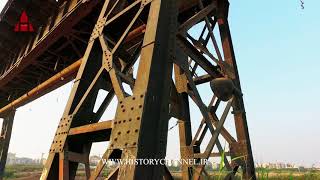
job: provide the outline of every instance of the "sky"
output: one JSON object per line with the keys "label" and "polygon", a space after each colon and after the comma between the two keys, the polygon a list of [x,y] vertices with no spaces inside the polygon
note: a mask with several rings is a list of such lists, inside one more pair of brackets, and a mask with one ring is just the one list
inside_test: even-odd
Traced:
{"label": "sky", "polygon": [[[242,1],[238,0],[230,0],[230,7],[229,20],[240,76],[244,98],[253,152],[256,163],[269,162],[288,162],[308,166],[320,162],[320,139],[320,120],[317,115],[319,111],[317,107],[320,97],[319,68],[320,64],[319,57],[320,27],[319,14],[320,0],[305,0],[305,9],[301,9],[299,0],[271,0],[267,1],[251,0]],[[72,86],[72,82],[62,87],[17,110],[14,122],[13,131],[9,151],[25,157],[40,158],[43,153],[47,153],[59,120],[62,114]],[[168,135],[168,156],[174,158],[177,153],[178,131],[175,127]],[[106,143],[100,143],[94,145],[92,154],[102,154],[106,148]],[[104,115],[103,119],[112,119],[114,112],[115,106],[113,102],[112,108],[113,112]],[[6,0],[0,0],[0,10],[4,5]],[[192,117],[199,116],[199,112],[194,111]],[[170,126],[174,124],[174,121],[170,121]],[[195,29],[193,33],[199,32]]]}

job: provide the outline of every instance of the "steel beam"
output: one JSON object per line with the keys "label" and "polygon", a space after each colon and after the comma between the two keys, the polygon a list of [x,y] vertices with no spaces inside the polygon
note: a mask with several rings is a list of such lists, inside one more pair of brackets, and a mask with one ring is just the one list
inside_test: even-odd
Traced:
{"label": "steel beam", "polygon": [[[178,119],[179,129],[180,156],[184,159],[192,159],[199,162],[213,156],[221,155],[228,171],[233,169],[232,174],[241,166],[244,179],[255,179],[253,160],[243,100],[240,94],[233,92],[225,104],[221,103],[224,99],[213,93],[211,102],[207,105],[202,98],[203,93],[198,86],[222,77],[226,79],[231,79],[237,92],[241,92],[240,82],[227,19],[228,9],[228,0],[181,0],[177,1],[167,0],[143,0],[129,1],[125,0],[111,1],[105,0],[98,19],[93,30],[81,63],[47,81],[27,94],[0,110],[0,115],[13,109],[39,96],[39,93],[50,91],[51,87],[59,82],[59,78],[78,72],[68,102],[53,139],[46,164],[40,179],[64,180],[75,179],[79,163],[85,163],[87,179],[97,179],[103,170],[108,159],[164,159],[166,154],[168,126],[168,119],[173,118]],[[109,179],[173,179],[169,171],[164,165],[127,165],[121,164],[110,174]],[[90,173],[89,158],[92,142],[109,141],[102,159],[94,170]],[[198,180],[208,175],[203,165],[182,165],[182,179],[187,180],[193,179]],[[99,122],[102,115],[115,96],[118,102],[115,116],[112,121]],[[190,105],[189,101],[193,101],[203,116],[196,133],[193,137],[191,130],[196,121],[191,115]],[[233,137],[223,125],[233,108],[233,119],[236,126],[237,139]],[[99,90],[103,90],[109,92],[96,112],[93,112]],[[189,35],[187,31],[198,24],[205,25],[199,38]],[[221,138],[230,146],[226,154],[221,144]],[[39,48],[44,52],[46,46],[39,47],[30,42],[26,47]],[[223,115],[218,118],[217,109],[225,105]],[[136,77],[133,75],[135,64],[139,58],[139,63]],[[28,48],[19,55],[31,56]],[[68,53],[81,56],[81,52],[72,50]],[[49,31],[52,23],[58,23],[53,21],[46,27],[45,32]],[[212,31],[216,24],[220,27],[218,32]],[[237,159],[230,161],[222,154]],[[215,38],[217,32],[222,41]],[[128,84],[131,88],[125,88],[123,84]],[[206,146],[204,152],[199,146]],[[209,142],[204,141],[205,137],[209,137]],[[218,153],[213,151],[214,147],[218,149]],[[61,10],[57,16],[62,17]],[[171,76],[174,69],[174,80]],[[76,44],[70,45],[77,49]],[[55,50],[62,49],[63,45]],[[60,29],[60,25],[54,28]],[[212,43],[213,47],[208,46]]]}
{"label": "steel beam", "polygon": [[76,135],[88,133],[93,132],[104,130],[110,129],[111,131],[112,127],[112,121],[107,121],[103,122],[95,123],[78,127],[72,128],[69,131],[69,135]]}
{"label": "steel beam", "polygon": [[[181,159],[193,159],[193,153],[194,147],[191,145],[192,141],[192,130],[190,112],[188,93],[189,89],[188,88],[188,81],[186,76],[184,73],[183,69],[176,64],[174,64],[174,68],[175,86],[177,92],[176,96],[177,96],[178,111],[179,117],[177,118],[179,122],[179,138]],[[193,171],[192,166],[189,166],[183,163],[181,170],[182,179],[187,180],[192,179]],[[180,50],[176,48],[176,57],[180,59],[184,59],[185,66],[187,66],[187,61],[188,57]]]}
{"label": "steel beam", "polygon": [[[251,179],[256,180],[255,170],[252,152],[250,139],[247,122],[246,114],[245,110],[244,103],[242,96],[236,96],[235,100],[233,104],[233,112],[234,116],[237,135],[238,142],[230,145],[231,151],[234,150],[232,157],[242,156],[246,156],[244,163],[240,164],[243,169],[243,177],[246,179]],[[229,3],[225,1],[219,1],[219,10],[218,23],[221,34],[221,39],[224,57],[225,60],[232,69],[234,76],[230,77],[233,81],[237,88],[241,93],[241,88],[239,75],[232,41],[228,20],[228,13]]]}
{"label": "steel beam", "polygon": [[52,77],[39,85],[24,95],[19,98],[18,98],[9,104],[4,107],[0,109],[0,115],[9,111],[12,109],[16,109],[25,104],[30,102],[35,99],[47,93],[64,84],[73,79],[73,77],[77,72],[81,64],[81,59],[80,59]]}
{"label": "steel beam", "polygon": [[0,180],[1,180],[4,178],[5,166],[6,164],[8,151],[11,137],[13,123],[15,112],[15,110],[11,110],[11,111],[0,117],[3,117],[2,128],[0,136]]}

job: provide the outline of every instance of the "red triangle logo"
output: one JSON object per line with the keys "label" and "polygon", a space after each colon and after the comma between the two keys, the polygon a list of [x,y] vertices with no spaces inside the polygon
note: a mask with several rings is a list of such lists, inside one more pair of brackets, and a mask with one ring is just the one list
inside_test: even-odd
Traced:
{"label": "red triangle logo", "polygon": [[34,32],[34,30],[33,26],[29,21],[29,19],[26,12],[27,11],[23,11],[20,17],[19,22],[16,23],[14,30],[16,32]]}

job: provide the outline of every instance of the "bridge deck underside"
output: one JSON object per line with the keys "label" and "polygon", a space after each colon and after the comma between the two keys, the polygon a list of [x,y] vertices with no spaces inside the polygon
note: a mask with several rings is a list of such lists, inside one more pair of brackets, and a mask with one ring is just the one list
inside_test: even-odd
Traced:
{"label": "bridge deck underside", "polygon": [[[84,5],[79,1],[75,4],[69,4],[66,0],[66,3],[60,3],[60,8],[41,8],[33,4],[13,2],[7,11],[3,13],[0,23],[0,106],[3,107],[21,96],[59,72],[63,69],[82,57],[96,20],[99,9],[99,3],[93,1]],[[35,26],[36,33],[14,33],[14,25],[19,19],[19,12],[25,9],[29,17],[30,22]],[[60,86],[72,79],[74,75],[73,74],[69,77],[65,77],[55,88]],[[37,18],[41,16],[44,20],[38,22]],[[21,5],[21,9],[16,9],[17,5]],[[41,12],[51,12],[51,14],[44,14]],[[10,15],[14,10],[17,14]],[[50,1],[43,3],[48,5]],[[61,16],[59,12],[65,13]],[[67,6],[74,6],[73,9]]]}
{"label": "bridge deck underside", "polygon": [[[0,25],[0,96],[0,108],[4,107],[28,92],[73,63],[81,58],[83,55],[101,8],[103,1],[89,1],[83,4],[81,0],[61,1],[57,4],[55,0],[42,1],[29,1],[33,3],[25,3],[18,1],[12,0],[9,1],[1,14]],[[24,8],[27,12],[31,23],[33,23],[36,29],[36,33],[16,33],[13,31],[14,25],[19,19],[19,13]],[[137,27],[136,32],[132,32],[133,36],[125,42],[130,56],[130,50],[133,51],[138,42],[142,41],[143,34],[141,27]],[[180,2],[180,18],[186,18],[192,16],[194,12],[189,10],[198,2],[197,1]],[[62,78],[60,82],[53,86],[45,92],[40,93],[36,98],[72,80],[76,74],[75,72],[68,77]],[[114,31],[109,33],[113,35],[119,33],[119,29],[124,28],[121,24],[114,24]],[[51,12],[52,16],[47,12]],[[7,52],[4,48],[8,48]],[[28,101],[22,104],[30,102]]]}

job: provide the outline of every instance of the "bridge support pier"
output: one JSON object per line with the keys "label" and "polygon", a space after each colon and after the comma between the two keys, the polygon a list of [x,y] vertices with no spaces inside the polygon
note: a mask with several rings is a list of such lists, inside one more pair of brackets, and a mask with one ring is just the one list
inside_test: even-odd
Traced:
{"label": "bridge support pier", "polygon": [[[80,163],[86,167],[86,179],[97,180],[107,172],[109,175],[107,179],[133,180],[138,179],[173,179],[165,164],[144,164],[138,160],[163,160],[166,156],[168,130],[168,123],[169,119],[175,119],[179,128],[180,157],[188,163],[182,164],[182,180],[199,180],[209,176],[205,166],[209,158],[220,158],[224,170],[229,172],[228,177],[234,177],[236,173],[241,171],[244,179],[256,180],[254,166],[239,77],[228,24],[228,8],[229,4],[227,0],[199,1],[194,7],[188,10],[183,10],[183,6],[194,1],[188,0],[179,5],[179,1],[165,0],[139,0],[128,2],[127,0],[111,1],[106,0],[91,36],[66,107],[56,131],[42,175],[40,180],[74,180]],[[109,141],[104,154],[94,170],[90,171],[89,158],[91,147],[94,142]],[[106,111],[110,111],[110,103],[115,96],[117,105],[116,112],[111,121],[101,121],[102,114]],[[101,89],[108,94],[95,112],[95,107],[97,96]],[[120,160],[128,163],[118,163],[116,167],[108,167],[107,161]],[[200,118],[193,116],[191,111],[198,111]],[[233,124],[224,124],[231,120]],[[236,137],[230,132],[234,130]]]}
{"label": "bridge support pier", "polygon": [[15,110],[11,110],[11,111],[5,114],[3,118],[1,134],[0,135],[0,180],[2,180],[4,175],[5,168],[7,157],[9,147],[11,136],[12,131],[13,123],[15,112]]}

